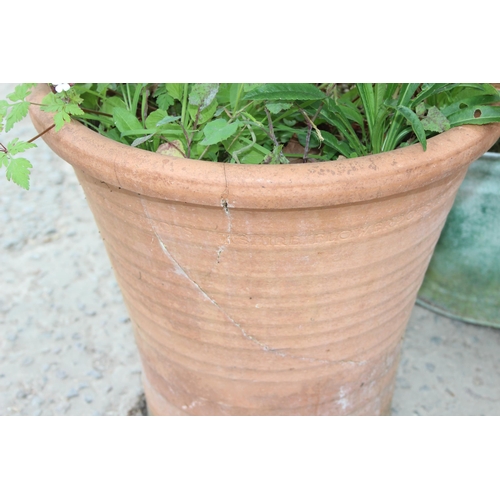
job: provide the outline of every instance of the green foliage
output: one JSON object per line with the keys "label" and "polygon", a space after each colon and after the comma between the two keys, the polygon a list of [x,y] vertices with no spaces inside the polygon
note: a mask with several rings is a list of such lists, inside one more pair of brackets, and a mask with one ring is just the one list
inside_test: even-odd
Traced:
{"label": "green foliage", "polygon": [[220,118],[209,123],[205,126],[203,131],[205,138],[199,143],[202,145],[211,145],[219,143],[227,139],[236,133],[239,124],[237,121],[232,123],[228,123],[226,119]]}
{"label": "green foliage", "polygon": [[[30,103],[24,100],[31,94],[31,88],[35,85],[28,83],[17,85],[13,93],[7,94],[7,99],[12,102],[5,101],[7,100],[0,101],[0,132],[4,129],[7,132],[12,129],[15,124],[27,116]],[[6,120],[4,125],[4,119]]]}
{"label": "green foliage", "polygon": [[[351,158],[388,151],[419,142],[425,151],[429,137],[460,125],[500,122],[499,92],[489,84],[420,83],[331,84],[291,83],[252,84],[244,83],[108,83],[72,84],[68,91],[48,93],[41,104],[44,111],[54,113],[55,131],[59,130],[72,119],[76,119],[102,135],[131,146],[167,155],[221,162],[256,164],[277,164],[292,161],[335,160],[341,157]],[[13,141],[6,146],[0,145],[0,167],[5,165],[8,178],[28,190],[31,165],[25,159],[13,157],[35,145],[25,142]],[[4,100],[0,100],[0,130],[9,130],[28,113],[29,104],[26,100],[34,84],[21,84]]]}
{"label": "green foliage", "polygon": [[8,164],[6,165],[7,169],[6,176],[9,181],[11,180],[17,184],[24,189],[29,190],[30,174],[30,169],[32,168],[32,164],[28,160],[24,158],[12,158]]}
{"label": "green foliage", "polygon": [[75,90],[71,89],[69,91],[56,94],[52,93],[47,94],[42,101],[41,110],[48,112],[53,112],[56,132],[60,130],[65,124],[70,122],[72,116],[80,116],[85,113],[80,109],[79,104],[83,101]]}
{"label": "green foliage", "polygon": [[326,98],[325,94],[313,84],[263,84],[246,93],[246,99],[258,101],[261,100],[269,101],[273,100],[284,101],[297,101],[322,100]]}
{"label": "green foliage", "polygon": [[0,166],[6,166],[6,176],[9,181],[11,180],[23,188],[27,190],[29,189],[29,178],[30,170],[32,167],[31,163],[26,158],[14,158],[15,155],[22,153],[37,146],[35,144],[23,141],[16,138],[11,141],[5,146],[1,145],[0,154]]}

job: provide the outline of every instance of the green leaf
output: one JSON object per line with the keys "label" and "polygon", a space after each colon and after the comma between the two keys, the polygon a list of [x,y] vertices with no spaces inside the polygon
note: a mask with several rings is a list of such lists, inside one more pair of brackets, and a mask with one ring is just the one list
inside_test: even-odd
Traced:
{"label": "green leaf", "polygon": [[174,104],[174,98],[168,94],[166,93],[162,93],[164,94],[159,95],[156,100],[158,107],[163,110],[168,110],[168,108]]}
{"label": "green leaf", "polygon": [[481,125],[487,124],[495,122],[500,122],[500,107],[480,106],[476,106],[464,109],[448,117],[451,127],[470,124]]}
{"label": "green leaf", "polygon": [[441,109],[441,112],[447,117],[458,112],[463,109],[498,102],[500,98],[496,95],[475,95],[477,96],[467,97],[459,100]]}
{"label": "green leaf", "polygon": [[162,109],[158,109],[150,113],[147,117],[145,123],[145,127],[148,129],[153,129],[157,127],[159,122],[166,117],[168,117],[168,115],[166,111]]}
{"label": "green leaf", "polygon": [[13,128],[14,124],[18,122],[27,116],[30,103],[25,101],[20,101],[22,102],[15,103],[12,107],[8,115],[7,116],[5,130],[7,132]]}
{"label": "green leaf", "polygon": [[8,102],[5,100],[0,100],[0,117],[4,117],[6,115],[7,111],[10,106]]}
{"label": "green leaf", "polygon": [[398,101],[398,105],[406,107],[410,102],[413,95],[420,85],[419,83],[405,83],[404,85],[403,83],[399,92]]}
{"label": "green leaf", "polygon": [[9,181],[11,180],[24,189],[29,190],[30,170],[32,166],[30,162],[24,158],[12,158],[7,166],[6,176]]}
{"label": "green leaf", "polygon": [[415,113],[419,116],[425,115],[427,108],[424,102],[420,102],[415,108]]}
{"label": "green leaf", "polygon": [[352,121],[356,123],[361,127],[363,127],[364,121],[362,114],[359,111],[356,106],[351,103],[343,103],[339,102],[336,106],[334,103],[330,109],[335,112],[338,112],[348,120]]}
{"label": "green leaf", "polygon": [[344,157],[349,158],[353,155],[354,152],[345,141],[340,141],[332,134],[326,131],[321,131],[324,139],[324,144],[333,149],[344,156]]}
{"label": "green leaf", "polygon": [[214,100],[217,94],[219,87],[219,83],[198,83],[193,85],[192,89],[189,95],[189,104],[200,108],[201,111],[208,107]]}
{"label": "green leaf", "polygon": [[376,106],[374,90],[372,84],[368,83],[358,83],[357,88],[364,107],[366,117],[370,131],[372,131],[376,117],[376,111],[375,106]]}
{"label": "green leaf", "polygon": [[0,169],[2,166],[6,166],[7,167],[10,161],[10,159],[4,152],[0,152]]}
{"label": "green leaf", "polygon": [[84,113],[78,105],[73,103],[68,103],[65,107],[64,109],[66,113],[68,113],[70,115],[83,115]]}
{"label": "green leaf", "polygon": [[7,96],[8,99],[12,101],[23,101],[26,97],[30,95],[31,91],[31,88],[35,85],[31,83],[24,83],[16,86],[13,92],[8,95]]}
{"label": "green leaf", "polygon": [[182,101],[183,91],[184,87],[184,83],[167,83],[165,84],[168,94],[179,101]]}
{"label": "green leaf", "polygon": [[104,96],[106,94],[107,90],[110,85],[109,83],[102,83],[102,82],[96,84],[96,92]]}
{"label": "green leaf", "polygon": [[149,115],[146,120],[145,125],[147,129],[153,129],[158,127],[162,127],[167,124],[172,123],[179,120],[181,116],[169,116],[166,111],[162,109],[158,109],[151,113]]}
{"label": "green leaf", "polygon": [[322,108],[320,115],[323,118],[330,124],[336,128],[342,133],[350,148],[356,152],[358,156],[362,156],[367,153],[363,144],[356,134],[348,120],[345,112],[347,108],[345,105],[339,106],[334,104],[333,100],[330,100],[327,105],[327,109]]}
{"label": "green leaf", "polygon": [[272,100],[295,101],[320,100],[325,99],[326,95],[319,88],[312,84],[308,83],[280,83],[276,84],[264,84],[255,88],[247,93],[244,98],[247,100]]}
{"label": "green leaf", "polygon": [[132,142],[131,147],[135,147],[147,141],[153,137],[154,136],[153,132],[152,134],[149,134],[143,137],[140,137],[136,139]]}
{"label": "green leaf", "polygon": [[9,155],[15,155],[17,154],[33,148],[37,147],[36,144],[23,141],[20,141],[20,140],[16,138],[7,144],[6,148],[8,152]]}
{"label": "green leaf", "polygon": [[290,109],[292,105],[292,103],[283,102],[279,102],[277,103],[270,103],[266,104],[266,108],[273,114],[277,114],[283,111]]}
{"label": "green leaf", "polygon": [[60,111],[54,115],[55,129],[56,133],[57,132],[63,127],[65,123],[70,123],[71,119],[70,115],[64,111]]}
{"label": "green leaf", "polygon": [[440,83],[424,83],[419,94],[414,98],[412,102],[414,107],[430,97],[437,95],[443,92],[448,91],[454,88],[460,84]]}
{"label": "green leaf", "polygon": [[100,132],[102,135],[117,142],[127,144],[129,143],[126,140],[122,138],[119,132],[116,128],[112,128],[108,130],[105,129]]}
{"label": "green leaf", "polygon": [[211,102],[209,106],[204,109],[198,114],[198,110],[198,106],[190,104],[188,106],[188,111],[190,116],[193,121],[195,120],[197,115],[198,115],[198,125],[208,122],[214,115],[217,109],[218,103],[217,98]]}
{"label": "green leaf", "polygon": [[126,109],[120,108],[115,108],[113,111],[113,118],[118,129],[122,133],[132,130],[139,129],[143,128],[141,123],[133,113]]}
{"label": "green leaf", "polygon": [[416,114],[410,109],[404,106],[397,106],[396,108],[398,112],[399,112],[407,119],[411,126],[417,138],[422,145],[424,152],[426,149],[427,144],[426,141],[426,136],[424,128],[420,120]]}
{"label": "green leaf", "polygon": [[228,123],[225,119],[221,118],[208,123],[204,128],[203,131],[205,138],[199,143],[206,146],[215,144],[220,142],[232,136],[237,130],[239,125],[238,120],[232,123]]}
{"label": "green leaf", "polygon": [[260,164],[267,156],[272,154],[272,152],[257,143],[254,143],[249,139],[245,137],[240,137],[235,141],[228,141],[223,145],[231,155],[236,154],[240,163],[243,164]]}
{"label": "green leaf", "polygon": [[164,143],[160,145],[156,152],[163,155],[173,157],[185,158],[186,156],[185,150],[182,141],[178,140],[173,140],[168,143]]}
{"label": "green leaf", "polygon": [[159,121],[156,124],[157,127],[161,127],[163,125],[174,122],[178,120],[182,117],[178,116],[166,116]]}
{"label": "green leaf", "polygon": [[116,96],[114,96],[107,98],[103,103],[102,108],[101,106],[101,111],[108,114],[113,114],[114,109],[118,108],[127,109],[127,107],[125,103],[120,97]]}
{"label": "green leaf", "polygon": [[62,94],[55,94],[50,92],[43,97],[41,109],[46,112],[56,112],[60,111],[64,108],[65,104],[62,98]]}
{"label": "green leaf", "polygon": [[5,101],[0,101],[0,132],[2,132],[4,128],[4,124],[3,122],[8,110],[8,105],[5,107],[4,108],[3,103],[7,104],[7,102]]}
{"label": "green leaf", "polygon": [[142,136],[149,133],[159,133],[165,136],[170,139],[171,138],[184,137],[182,129],[180,125],[175,123],[172,123],[163,125],[160,130],[155,127],[151,129],[146,129],[142,128],[129,130],[122,133],[120,137],[127,137]]}
{"label": "green leaf", "polygon": [[450,122],[442,112],[436,107],[432,106],[428,111],[426,116],[420,120],[425,130],[440,133],[445,131],[450,128]]}

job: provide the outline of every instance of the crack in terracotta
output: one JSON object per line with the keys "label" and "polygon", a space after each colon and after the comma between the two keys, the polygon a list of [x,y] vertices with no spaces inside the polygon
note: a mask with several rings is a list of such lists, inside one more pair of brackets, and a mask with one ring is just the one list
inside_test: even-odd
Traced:
{"label": "crack in terracotta", "polygon": [[155,229],[153,220],[150,215],[144,199],[141,199],[141,203],[144,209],[146,217],[150,224],[152,230],[155,235],[160,246],[163,252],[171,261],[174,265],[177,273],[183,276],[197,288],[200,293],[223,313],[225,317],[231,321],[242,333],[244,337],[250,340],[258,345],[266,351],[273,351],[270,347],[254,338],[254,337],[248,334],[234,319],[230,317],[224,309],[201,288],[199,284],[192,279],[172,255],[163,242]]}
{"label": "crack in terracotta", "polygon": [[227,217],[228,222],[226,242],[218,248],[217,253],[217,259],[216,263],[219,264],[220,260],[220,256],[222,253],[231,242],[231,238],[232,222],[231,214],[229,210],[228,199],[229,193],[228,189],[228,185],[225,164],[224,166],[225,190],[221,195],[221,199],[220,203]]}
{"label": "crack in terracotta", "polygon": [[218,309],[219,309],[226,318],[235,326],[236,326],[245,338],[262,348],[264,351],[269,352],[284,358],[289,358],[308,362],[324,364],[347,364],[357,366],[365,365],[365,361],[357,362],[350,360],[339,360],[335,361],[297,356],[292,355],[270,346],[260,341],[245,331],[243,327],[238,323],[212,298],[202,289],[200,285],[193,280],[173,256],[163,242],[156,230],[153,219],[151,218],[144,199],[140,199],[143,207],[146,217],[155,236],[163,252],[174,265],[176,269],[176,273],[184,277],[195,286],[198,291]]}

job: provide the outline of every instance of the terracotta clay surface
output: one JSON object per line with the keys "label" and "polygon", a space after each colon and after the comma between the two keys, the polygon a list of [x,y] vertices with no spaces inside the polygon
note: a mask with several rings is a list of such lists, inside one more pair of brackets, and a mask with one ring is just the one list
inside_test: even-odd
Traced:
{"label": "terracotta clay surface", "polygon": [[[271,166],[217,164],[166,157],[115,143],[74,122],[57,133],[51,131],[43,137],[56,153],[73,165],[98,225],[133,323],[144,370],[144,385],[151,414],[168,415],[376,415],[389,413],[402,336],[428,263],[467,166],[491,146],[500,134],[500,125],[459,127],[428,141],[427,153],[418,145],[385,154],[335,162]],[[39,132],[51,125],[51,118],[32,105],[31,118]],[[39,86],[31,99],[38,103],[47,89]]]}

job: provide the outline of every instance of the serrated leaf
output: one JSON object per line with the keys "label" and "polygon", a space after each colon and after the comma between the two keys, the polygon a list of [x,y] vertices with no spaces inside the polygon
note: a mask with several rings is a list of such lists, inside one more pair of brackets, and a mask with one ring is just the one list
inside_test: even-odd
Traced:
{"label": "serrated leaf", "polygon": [[8,180],[11,180],[24,189],[29,190],[30,170],[32,166],[30,162],[24,158],[12,158],[8,164],[7,169],[6,176]]}
{"label": "serrated leaf", "polygon": [[20,101],[22,102],[15,103],[12,107],[8,115],[7,116],[5,130],[7,132],[13,128],[14,124],[18,122],[27,116],[30,103],[25,101]]}
{"label": "serrated leaf", "polygon": [[68,113],[70,115],[83,115],[84,113],[78,105],[73,103],[68,103],[65,107],[64,109],[66,113]]}
{"label": "serrated leaf", "polygon": [[272,100],[295,101],[320,100],[325,99],[326,95],[318,88],[315,85],[307,83],[285,83],[281,84],[264,84],[250,91],[245,95],[245,99],[250,100]]}
{"label": "serrated leaf", "polygon": [[6,100],[0,100],[0,116],[5,116],[10,105],[9,104]]}
{"label": "serrated leaf", "polygon": [[11,155],[15,155],[17,154],[33,148],[37,147],[36,144],[23,141],[22,141],[17,138],[16,138],[7,144],[6,148],[9,154]]}
{"label": "serrated leaf", "polygon": [[173,97],[166,93],[163,94],[159,95],[156,100],[157,104],[160,109],[166,110],[175,103]]}
{"label": "serrated leaf", "polygon": [[57,94],[49,93],[43,96],[41,109],[46,112],[57,112],[63,109],[65,103],[62,99],[61,95]]}
{"label": "serrated leaf", "polygon": [[426,116],[420,120],[424,128],[424,130],[441,133],[449,129],[450,127],[450,122],[442,112],[436,107],[432,106],[428,111]]}
{"label": "serrated leaf", "polygon": [[4,152],[0,152],[0,168],[3,166],[7,166],[9,162],[9,158]]}
{"label": "serrated leaf", "polygon": [[417,138],[422,145],[424,152],[426,149],[427,144],[426,141],[426,136],[424,128],[420,120],[416,114],[410,109],[404,106],[397,106],[396,108],[398,112],[399,112],[407,119],[411,126]]}
{"label": "serrated leaf", "polygon": [[268,103],[266,104],[266,108],[273,114],[277,114],[281,112],[282,111],[290,109],[292,105],[292,103],[283,102],[280,102],[276,103]]}
{"label": "serrated leaf", "polygon": [[189,104],[200,108],[201,111],[208,107],[214,100],[217,94],[219,87],[219,83],[198,83],[193,85],[192,89],[189,95]]}
{"label": "serrated leaf", "polygon": [[12,101],[21,101],[25,99],[31,92],[31,88],[32,88],[34,84],[27,83],[23,83],[16,86],[13,92],[8,95],[7,96],[8,99]]}
{"label": "serrated leaf", "polygon": [[122,134],[127,131],[139,129],[143,128],[142,125],[135,115],[127,109],[119,108],[115,108],[113,111],[113,118],[115,122],[116,127]]}
{"label": "serrated leaf", "polygon": [[229,123],[224,119],[221,118],[208,123],[203,129],[203,133],[205,137],[200,143],[205,146],[216,144],[232,136],[237,131],[239,124],[237,121]]}
{"label": "serrated leaf", "polygon": [[65,123],[70,123],[71,119],[70,115],[64,111],[59,111],[61,112],[57,112],[54,116],[55,127],[55,131],[57,132],[62,129]]}

